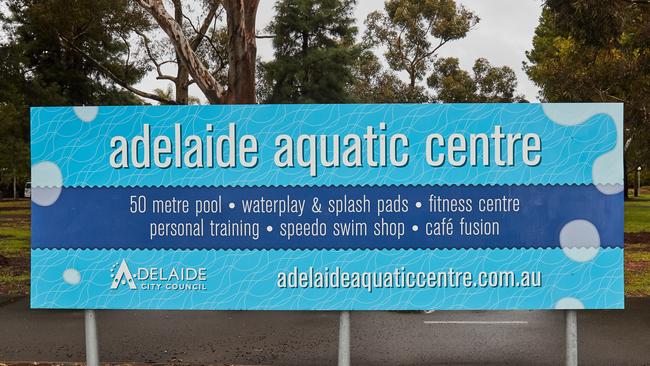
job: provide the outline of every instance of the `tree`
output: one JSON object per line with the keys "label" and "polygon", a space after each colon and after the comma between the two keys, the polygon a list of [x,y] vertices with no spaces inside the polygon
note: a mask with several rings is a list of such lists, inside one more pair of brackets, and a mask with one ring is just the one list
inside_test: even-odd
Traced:
{"label": "tree", "polygon": [[[154,89],[153,93],[164,99],[173,100],[175,99],[178,100],[175,95],[175,91],[170,84],[166,89],[158,88]],[[192,105],[196,105],[200,104],[200,100],[193,96],[185,96],[184,104]]]}
{"label": "tree", "polygon": [[639,166],[648,167],[647,161],[650,157],[650,149],[648,145],[650,116],[647,107],[650,103],[650,96],[647,92],[650,87],[650,4],[643,1],[616,0],[605,2],[590,0],[547,1],[533,40],[533,49],[527,52],[528,62],[525,69],[530,78],[540,87],[541,99],[550,102],[625,102],[625,145],[624,162],[626,167],[625,180],[627,186],[627,175]]}
{"label": "tree", "polygon": [[503,103],[510,102],[520,102],[525,101],[523,95],[515,95],[517,84],[516,76],[513,70],[507,66],[497,67],[492,66],[486,59],[480,58],[475,61],[473,68],[473,75],[460,68],[458,58],[441,58],[434,61],[433,71],[427,80],[428,85],[435,90],[436,94],[433,100],[441,102],[499,102]]}
{"label": "tree", "polygon": [[[88,50],[92,58],[102,60],[104,66],[130,83],[135,83],[145,74],[146,68],[136,63],[123,64],[123,59],[129,56],[129,46],[116,35],[122,34],[126,22],[131,27],[145,26],[139,21],[141,14],[125,12],[126,1],[106,1],[12,0],[6,2],[0,17],[5,37],[0,47],[0,135],[0,171],[3,185],[7,183],[7,178],[22,185],[29,177],[29,106],[61,105],[140,104],[141,100],[117,85],[114,81],[103,76],[102,70],[91,61],[72,49],[70,45]],[[63,44],[68,39],[69,45]]]}
{"label": "tree", "polygon": [[354,81],[350,86],[350,90],[349,94],[353,96],[355,102],[360,103],[406,103],[410,102],[421,103],[427,102],[430,98],[423,87],[417,86],[413,90],[393,72],[390,70],[384,70],[378,59],[370,50],[365,50],[357,60],[352,70]]}
{"label": "tree", "polygon": [[423,79],[428,71],[439,49],[451,41],[465,37],[469,30],[478,23],[479,19],[476,15],[462,6],[458,6],[454,0],[388,0],[385,4],[384,12],[378,11],[369,14],[366,20],[367,31],[364,36],[364,43],[369,46],[377,46],[386,48],[384,55],[389,66],[396,71],[405,71],[408,75],[410,92],[415,95],[416,84]]}
{"label": "tree", "polygon": [[[182,0],[168,0],[172,13],[167,11],[166,2],[162,0],[119,0],[111,1],[91,0],[87,1],[43,0],[9,0],[15,19],[33,19],[29,15],[38,15],[38,21],[31,32],[41,31],[49,37],[46,43],[55,47],[65,46],[68,57],[74,60],[76,70],[92,69],[98,75],[92,75],[93,79],[110,86],[117,91],[125,90],[142,98],[154,100],[162,104],[187,104],[189,85],[196,84],[210,103],[255,103],[255,63],[256,59],[255,18],[259,0],[201,0],[199,7],[203,9],[198,20],[194,16],[197,11],[197,4],[190,5]],[[159,80],[167,80],[174,84],[174,99],[166,99],[154,92],[138,89],[135,85],[145,73],[153,69]],[[80,95],[89,95],[89,90],[70,87]],[[66,60],[59,54],[47,53],[57,60]],[[165,66],[175,64],[175,73],[171,74]],[[226,27],[218,25],[225,11]],[[29,29],[31,23],[23,23],[20,28]],[[161,40],[160,33],[166,35]],[[44,60],[43,64],[53,64]]]}
{"label": "tree", "polygon": [[[21,117],[19,111],[9,104],[0,104],[0,183],[6,183],[12,186],[13,195],[14,199],[17,198],[16,186],[27,179],[29,163],[29,145],[24,136],[24,124],[21,123]],[[0,190],[0,196],[2,196],[2,190]]]}
{"label": "tree", "polygon": [[[175,51],[178,69],[188,73],[192,80],[187,83],[196,83],[209,102],[214,104],[223,103],[256,103],[255,77],[256,55],[257,50],[256,45],[255,21],[259,0],[218,0],[206,1],[209,11],[199,28],[194,27],[195,35],[189,36],[183,26],[183,5],[182,0],[172,0],[175,16],[168,13],[162,0],[136,0],[139,5],[150,14],[153,19],[164,32]],[[197,51],[199,45],[203,39],[207,38],[205,33],[214,19],[219,6],[222,6],[226,13],[227,32],[228,38],[227,47],[228,81],[227,88],[218,79]]]}
{"label": "tree", "polygon": [[[183,33],[188,40],[191,51],[199,58],[219,85],[227,85],[228,60],[227,55],[227,47],[228,39],[226,29],[215,24],[223,18],[223,9],[218,2],[206,1],[203,5],[206,9],[198,15],[198,19],[192,19],[191,14],[193,10],[184,5],[182,1],[174,0],[172,4],[173,8],[173,21],[182,29]],[[167,80],[173,83],[174,93],[160,93],[154,89],[154,94],[171,98],[167,101],[159,100],[162,104],[190,104],[189,87],[196,82],[190,76],[189,70],[174,47],[170,47],[169,38],[159,38],[159,28],[154,27],[150,32],[135,32],[141,40],[140,44],[146,55],[151,69],[155,71],[158,80]],[[176,70],[174,75],[164,70],[166,65],[174,65]]]}
{"label": "tree", "polygon": [[[29,161],[29,149],[28,145],[29,131],[29,123],[25,123],[25,117],[20,113],[27,110],[24,97],[21,92],[20,78],[12,64],[13,60],[8,60],[9,56],[6,49],[0,49],[0,73],[4,77],[0,78],[0,185],[6,184],[12,186],[13,195],[16,199],[16,188],[17,182],[24,182],[28,173]],[[2,189],[0,189],[0,198],[2,195]]]}
{"label": "tree", "polygon": [[273,43],[275,50],[275,59],[263,65],[270,85],[271,92],[267,102],[278,103],[288,102],[295,103],[338,103],[350,101],[347,88],[353,81],[351,68],[361,52],[355,44],[355,37],[357,33],[352,12],[356,0],[280,0],[276,5],[276,17],[270,24],[267,31],[273,34]]}
{"label": "tree", "polygon": [[[34,105],[42,105],[57,95],[67,104],[90,105],[111,102],[129,104],[138,102],[130,93],[126,93],[115,87],[119,82],[104,77],[104,69],[112,73],[126,84],[135,84],[146,74],[146,67],[136,62],[123,62],[132,55],[128,42],[124,38],[129,29],[144,29],[148,27],[142,13],[129,6],[127,0],[106,1],[98,0],[71,1],[55,0],[11,0],[7,2],[8,13],[3,15],[4,29],[10,39],[2,46],[10,52],[21,55],[20,59],[14,57],[14,66],[37,88],[41,87],[49,90],[53,96],[40,95],[44,100],[36,100]],[[86,58],[74,49],[84,50]],[[101,60],[101,67],[94,61]],[[30,95],[34,91],[25,89]]]}

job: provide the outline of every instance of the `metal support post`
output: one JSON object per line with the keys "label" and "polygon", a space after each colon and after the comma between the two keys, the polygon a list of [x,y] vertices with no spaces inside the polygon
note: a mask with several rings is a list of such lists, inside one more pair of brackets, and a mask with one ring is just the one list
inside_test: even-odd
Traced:
{"label": "metal support post", "polygon": [[84,313],[86,353],[86,362],[87,366],[99,366],[99,358],[98,345],[97,330],[95,314],[94,310],[85,310]]}
{"label": "metal support post", "polygon": [[351,366],[350,343],[350,311],[342,311],[340,314],[339,331],[338,366]]}
{"label": "metal support post", "polygon": [[565,366],[578,366],[578,345],[577,322],[577,310],[566,310],[565,313],[566,339],[566,353]]}

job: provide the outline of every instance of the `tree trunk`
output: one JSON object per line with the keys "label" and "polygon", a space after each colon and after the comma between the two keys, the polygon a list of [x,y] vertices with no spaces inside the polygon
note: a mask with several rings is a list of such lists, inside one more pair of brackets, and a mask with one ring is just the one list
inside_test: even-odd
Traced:
{"label": "tree trunk", "polygon": [[189,100],[189,73],[186,67],[179,63],[176,79],[175,86],[175,100],[180,104],[188,104]]}
{"label": "tree trunk", "polygon": [[628,177],[627,162],[624,158],[624,199],[625,201],[629,200],[628,181]]}
{"label": "tree trunk", "polygon": [[226,103],[237,104],[256,104],[256,81],[255,77],[256,59],[256,29],[255,25],[257,9],[259,4],[259,0],[224,0],[223,5],[227,15],[227,26],[229,38],[228,43],[228,57],[229,61],[228,80],[228,92],[226,98]]}
{"label": "tree trunk", "polygon": [[[305,30],[302,34],[302,54],[303,60],[307,60],[307,55],[309,48],[309,35]],[[303,82],[302,80],[303,86],[302,84],[303,91],[310,83],[310,70],[306,67],[304,67],[303,73]]]}
{"label": "tree trunk", "polygon": [[18,197],[17,192],[16,174],[16,170],[14,167],[13,172],[13,200],[17,200]]}
{"label": "tree trunk", "polygon": [[[183,63],[177,52],[176,56],[177,68],[177,73],[175,81],[175,99],[178,104],[188,104],[189,96],[189,72],[187,68]],[[182,2],[179,0],[173,0],[174,10],[174,18],[182,30],[184,17],[183,16]],[[193,44],[191,44],[192,50],[196,49]]]}
{"label": "tree trunk", "polygon": [[409,84],[407,100],[409,102],[414,102],[415,100],[415,91],[417,79],[417,75],[415,70],[416,69],[412,68],[410,70],[406,70],[409,75]]}

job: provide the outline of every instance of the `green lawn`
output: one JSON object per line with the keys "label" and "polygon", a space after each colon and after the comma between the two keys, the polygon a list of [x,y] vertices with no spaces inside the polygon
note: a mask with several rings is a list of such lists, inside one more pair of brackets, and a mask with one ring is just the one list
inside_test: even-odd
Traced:
{"label": "green lawn", "polygon": [[637,198],[632,196],[629,201],[625,202],[625,232],[650,232],[650,194],[644,194]]}
{"label": "green lawn", "polygon": [[626,295],[631,296],[650,296],[650,194],[646,186],[640,197],[631,197],[629,201],[625,202],[625,230],[626,234],[625,253],[625,287]]}
{"label": "green lawn", "polygon": [[650,244],[626,244],[625,253],[625,291],[627,296],[650,296]]}
{"label": "green lawn", "polygon": [[29,292],[29,257],[30,235],[30,200],[22,200],[20,201],[0,201],[0,293],[7,294],[24,294]]}

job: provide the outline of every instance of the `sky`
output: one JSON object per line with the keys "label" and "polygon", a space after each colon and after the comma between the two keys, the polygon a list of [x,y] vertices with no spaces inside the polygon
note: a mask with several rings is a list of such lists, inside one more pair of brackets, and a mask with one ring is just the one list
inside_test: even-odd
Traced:
{"label": "sky", "polygon": [[[537,101],[538,89],[528,78],[522,69],[522,64],[525,60],[525,51],[531,49],[534,31],[538,23],[542,8],[542,0],[456,0],[461,4],[478,15],[481,21],[465,38],[449,43],[440,50],[438,55],[444,57],[458,57],[463,69],[470,70],[475,60],[480,57],[486,58],[494,66],[510,66],[515,72],[518,79],[518,93],[524,94],[529,101]],[[368,13],[383,9],[383,1],[377,0],[358,0],[355,12],[360,36],[365,30],[363,23]],[[264,34],[264,29],[273,18],[275,1],[267,0],[261,0],[257,18],[257,24],[258,34]],[[258,55],[264,60],[272,59],[273,51],[271,40],[267,39],[258,39]],[[158,88],[166,88],[167,83],[155,80],[155,75],[150,74],[140,83],[139,87],[148,91]],[[204,100],[198,88],[194,85],[189,93]]]}

